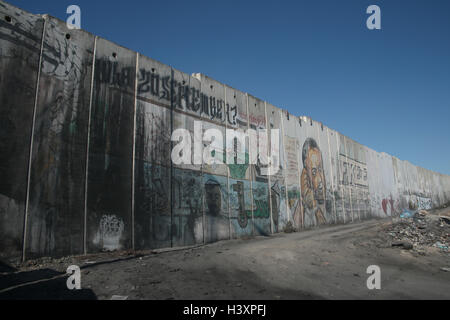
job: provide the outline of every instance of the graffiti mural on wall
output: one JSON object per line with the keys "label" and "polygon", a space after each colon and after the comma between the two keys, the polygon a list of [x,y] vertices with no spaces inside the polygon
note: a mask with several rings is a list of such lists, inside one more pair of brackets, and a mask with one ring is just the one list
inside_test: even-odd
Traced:
{"label": "graffiti mural on wall", "polygon": [[[65,23],[49,16],[31,15],[0,1],[0,12],[5,19],[0,21],[0,258],[15,259],[49,256],[55,257],[112,250],[165,248],[282,231],[290,221],[296,226],[309,226],[330,223],[335,211],[335,221],[345,223],[358,219],[396,215],[407,209],[417,210],[437,207],[449,203],[450,181],[448,177],[415,167],[386,154],[377,153],[338,133],[326,132],[310,120],[307,127],[296,117],[246,93],[233,89],[201,74],[189,75],[83,31],[67,31]],[[232,153],[236,164],[181,167],[171,161],[171,136],[175,128],[183,128],[194,134],[195,122],[200,119],[205,129],[216,127],[224,135],[226,129],[281,130],[275,154],[280,154],[278,172],[268,177],[264,175],[265,158],[273,159],[273,146],[260,156],[248,146],[241,149],[237,144],[211,152],[211,157],[226,160],[225,155]]]}
{"label": "graffiti mural on wall", "polygon": [[207,243],[230,238],[229,237],[230,227],[228,216],[228,202],[227,181],[226,177],[205,174],[203,178],[205,194],[205,224],[204,228],[205,232],[205,240]]}
{"label": "graffiti mural on wall", "polygon": [[[183,170],[174,168],[172,176],[173,186],[173,199],[172,241],[174,246],[178,245],[181,246],[190,245],[203,242],[203,212],[202,207],[203,195],[202,176],[201,172],[192,170]],[[167,209],[170,213],[170,208]]]}
{"label": "graffiti mural on wall", "polygon": [[299,144],[297,139],[291,136],[285,135],[285,146],[286,168],[286,189],[287,187],[285,198],[287,195],[287,208],[290,215],[290,219],[294,220],[294,224],[297,228],[303,226],[303,217],[301,213],[301,193],[299,185],[298,166],[298,156]]}
{"label": "graffiti mural on wall", "polygon": [[[0,209],[0,257],[20,258],[23,250],[23,229],[27,184],[27,179],[31,130],[36,83],[39,66],[40,50],[44,19],[24,12],[7,4],[0,2],[0,12],[2,19],[0,25]],[[8,15],[11,19],[10,24],[3,20]]]}
{"label": "graffiti mural on wall", "polygon": [[346,219],[352,220],[364,218],[370,214],[370,201],[369,192],[368,173],[365,152],[361,145],[341,135],[341,142],[339,154],[337,155],[338,167],[338,183],[340,188],[342,188],[344,196],[344,204]]}
{"label": "graffiti mural on wall", "polygon": [[391,216],[401,212],[400,205],[398,201],[394,201],[392,197],[388,198],[386,198],[382,200],[382,208],[384,212],[387,216]]}
{"label": "graffiti mural on wall", "polygon": [[[141,68],[138,74],[138,79],[137,94],[140,95],[148,94],[157,100],[164,100],[168,103],[173,103],[175,109],[180,110],[199,115],[205,118],[233,125],[237,125],[237,107],[224,102],[225,100],[204,94],[200,89],[191,86],[185,81],[178,81],[168,75],[160,75],[156,69],[149,70]],[[95,61],[102,71],[97,76],[98,81],[112,85],[116,84],[122,86],[132,82],[132,77],[135,71],[131,68],[122,68],[120,71],[116,62],[105,59]]]}
{"label": "graffiti mural on wall", "polygon": [[339,162],[340,161],[343,169],[339,177],[339,180],[342,185],[347,185],[364,187],[368,187],[367,170],[367,165],[363,163],[358,162],[346,156],[341,154]]}
{"label": "graffiti mural on wall", "polygon": [[170,169],[162,166],[152,164],[142,160],[136,160],[135,191],[135,230],[136,240],[135,245],[137,249],[157,248],[170,246],[171,236],[171,211],[170,204],[171,200],[170,187]]}
{"label": "graffiti mural on wall", "polygon": [[302,149],[302,154],[303,168],[301,176],[301,191],[305,215],[316,222],[316,224],[322,224],[326,223],[325,217],[326,187],[325,174],[324,176],[322,154],[318,145],[314,139],[308,138],[305,142]]}
{"label": "graffiti mural on wall", "polygon": [[120,241],[124,230],[124,224],[121,218],[114,215],[105,214],[101,218],[96,236],[93,240],[94,244],[98,245],[105,251],[112,251],[121,249]]}

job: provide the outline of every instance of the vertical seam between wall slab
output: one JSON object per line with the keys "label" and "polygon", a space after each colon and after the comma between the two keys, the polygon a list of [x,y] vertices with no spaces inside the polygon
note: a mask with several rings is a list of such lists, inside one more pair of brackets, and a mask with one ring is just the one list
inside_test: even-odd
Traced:
{"label": "vertical seam between wall slab", "polygon": [[30,192],[31,173],[33,150],[34,133],[36,117],[37,108],[41,73],[43,57],[43,51],[47,21],[46,17],[43,18],[44,22],[40,50],[39,59],[37,79],[36,82],[35,97],[33,109],[32,125],[31,132],[30,143],[28,167],[27,178],[27,184],[25,204],[25,211],[23,231],[22,256],[22,261],[25,261],[26,257],[27,235],[27,230]]}
{"label": "vertical seam between wall slab", "polygon": [[[268,188],[269,200],[270,220],[270,231],[272,235],[273,233],[273,220],[272,207],[271,186],[271,171],[272,165],[271,161],[272,157],[271,143],[267,146],[267,150],[268,156],[267,154],[268,164],[269,168],[267,172],[268,174]],[[268,102],[264,101],[265,110],[266,122],[266,126],[267,142],[269,142],[269,131],[268,133],[269,124],[267,110],[267,103]],[[270,141],[272,142],[271,135],[270,137]]]}
{"label": "vertical seam between wall slab", "polygon": [[229,111],[227,105],[227,89],[225,85],[223,85],[224,91],[224,100],[225,104],[224,107],[227,108],[227,114],[225,122],[225,146],[224,153],[225,165],[227,173],[227,191],[228,209],[229,231],[229,238],[231,241],[232,237],[231,217],[230,200],[230,176],[228,160],[228,156],[227,141],[226,136],[227,138],[228,117],[228,113]]}
{"label": "vertical seam between wall slab", "polygon": [[131,224],[132,250],[135,250],[135,162],[136,140],[136,122],[137,100],[138,77],[139,67],[139,53],[136,53],[135,79],[134,98],[134,105],[133,110],[134,114],[133,119],[133,139],[132,162],[132,169],[131,202]]}
{"label": "vertical seam between wall slab", "polygon": [[86,256],[87,253],[87,208],[88,186],[88,178],[89,162],[90,140],[91,125],[92,115],[91,116],[92,110],[94,85],[95,67],[96,55],[97,45],[97,41],[98,37],[95,35],[94,42],[94,48],[92,64],[92,69],[90,89],[90,96],[88,120],[88,125],[87,140],[86,151],[85,174],[85,178],[84,211],[84,236],[83,251]]}
{"label": "vertical seam between wall slab", "polygon": [[[205,203],[205,197],[204,176],[205,172],[204,171],[204,165],[203,156],[204,152],[203,141],[203,123],[200,119],[201,128],[200,133],[201,155],[201,181],[200,185],[202,198],[201,199],[202,221],[202,243],[206,245],[205,230],[206,226]],[[200,79],[196,78],[199,80],[200,84],[200,90],[199,94],[200,104],[200,110],[202,110],[202,96],[203,80],[202,82],[203,75],[200,75]],[[194,122],[194,138],[195,136],[195,120]]]}
{"label": "vertical seam between wall slab", "polygon": [[337,154],[336,165],[338,170],[337,175],[337,181],[339,188],[341,191],[342,206],[343,220],[344,225],[346,220],[345,218],[346,214],[345,203],[345,190],[343,182],[344,181],[340,182],[340,174],[342,173],[342,169],[340,163],[340,150],[341,146],[340,141],[340,134],[336,132],[336,138]]}
{"label": "vertical seam between wall slab", "polygon": [[[347,187],[349,195],[350,205],[351,217],[351,221],[353,224],[354,220],[354,217],[352,201],[352,191],[350,183]],[[344,140],[345,152],[346,158],[349,158],[348,151],[348,147],[347,138],[348,137],[344,136]]]}
{"label": "vertical seam between wall slab", "polygon": [[[299,149],[297,151],[296,149],[297,161],[297,169],[299,188],[299,200],[300,212],[301,226],[298,227],[304,228],[303,227],[303,219],[304,221],[303,212],[303,201],[301,191],[301,175],[302,171],[300,168],[300,155],[302,151],[302,147],[300,143],[298,145]],[[298,134],[299,135],[295,137],[298,142],[301,141],[301,129],[299,129]],[[293,219],[293,224],[295,227],[295,222]],[[301,121],[301,119],[296,117],[295,118]],[[303,167],[303,163],[302,161],[302,165]]]}
{"label": "vertical seam between wall slab", "polygon": [[334,217],[335,225],[337,222],[337,216],[336,205],[336,201],[334,193],[335,188],[334,183],[334,173],[332,165],[332,157],[330,141],[329,134],[329,129],[327,126],[327,138],[328,142],[329,158],[330,166],[331,184],[331,194],[333,195],[334,213]]}
{"label": "vertical seam between wall slab", "polygon": [[280,115],[282,131],[283,146],[284,164],[284,168],[285,168],[283,176],[284,176],[285,192],[286,211],[287,217],[287,222],[291,221],[290,216],[289,202],[288,195],[288,190],[286,174],[287,174],[287,164],[286,145],[284,127],[284,116],[285,116],[284,112],[285,111],[280,109]]}
{"label": "vertical seam between wall slab", "polygon": [[[173,164],[171,156],[170,157],[170,177],[169,181],[170,191],[170,243],[170,247],[173,247],[173,198],[174,200],[173,193]],[[174,98],[174,72],[173,68],[169,68],[171,69],[170,93],[170,136],[172,135],[173,131],[173,120]],[[170,152],[172,152],[173,148],[173,142],[171,138],[170,139]]]}
{"label": "vertical seam between wall slab", "polygon": [[[249,158],[250,178],[249,180],[250,184],[250,200],[252,216],[252,220],[251,224],[252,228],[251,234],[254,235],[254,227],[253,206],[254,201],[253,196],[253,173],[254,167],[252,167],[251,160],[252,159],[250,141],[250,125],[249,104],[249,96],[247,92],[246,95],[246,99],[247,119],[247,131],[249,134],[249,139],[248,137],[249,145]],[[245,202],[244,205],[244,214],[246,214],[245,209]]]}
{"label": "vertical seam between wall slab", "polygon": [[[376,168],[376,172],[378,172],[377,179],[376,178],[377,182],[376,180],[377,186],[377,191],[380,190],[381,182],[380,178],[381,176],[379,169],[378,156],[378,154],[375,154],[374,159],[375,157]],[[382,216],[381,210],[384,212],[383,208],[381,208],[380,212],[380,216]],[[377,203],[377,207],[378,209],[379,201]],[[380,200],[380,199],[375,198],[377,199],[375,200]],[[387,215],[386,212],[385,214]],[[377,213],[378,215],[378,212]]]}

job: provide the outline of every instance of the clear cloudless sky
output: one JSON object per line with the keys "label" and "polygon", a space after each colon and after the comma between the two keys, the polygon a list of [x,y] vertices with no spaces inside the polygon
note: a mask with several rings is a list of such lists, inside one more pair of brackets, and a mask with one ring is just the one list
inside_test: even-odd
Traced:
{"label": "clear cloudless sky", "polygon": [[[419,166],[450,175],[450,1],[446,0],[370,0],[298,0],[294,1],[230,0],[173,0],[169,1],[143,0],[114,1],[98,0],[9,0],[10,3],[33,13],[47,13],[63,20],[67,20],[66,8],[72,4],[80,5],[82,13],[82,28],[90,32],[141,53],[187,73],[201,72],[223,83],[267,101],[296,115],[306,115],[377,151],[383,151]],[[377,4],[381,9],[381,30],[370,31],[366,28],[367,6]]]}

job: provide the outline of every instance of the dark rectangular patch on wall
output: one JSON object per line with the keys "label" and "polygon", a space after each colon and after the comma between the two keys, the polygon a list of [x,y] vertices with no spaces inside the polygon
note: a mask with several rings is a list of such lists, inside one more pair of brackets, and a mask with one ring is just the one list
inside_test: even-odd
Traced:
{"label": "dark rectangular patch on wall", "polygon": [[203,173],[204,197],[204,221],[203,226],[205,243],[210,243],[222,240],[227,240],[230,236],[230,226],[228,206],[228,182],[227,177]]}
{"label": "dark rectangular patch on wall", "polygon": [[139,250],[159,248],[166,248],[171,246],[171,229],[170,192],[170,168],[169,168],[138,159],[135,161],[135,248]]}
{"label": "dark rectangular patch on wall", "polygon": [[30,191],[27,232],[27,258],[46,256],[63,256],[83,253],[86,152],[93,57],[95,37],[83,30],[69,30],[65,23],[52,17],[48,17],[45,32],[34,132],[30,185]]}
{"label": "dark rectangular patch on wall", "polygon": [[92,103],[89,151],[87,197],[87,248],[89,252],[120,250],[131,248],[132,240],[131,208],[133,148],[135,69],[136,71],[136,53],[102,39],[98,39],[96,51],[93,98]]}
{"label": "dark rectangular patch on wall", "polygon": [[[31,132],[41,44],[44,21],[41,17],[35,16],[2,2],[0,6],[0,142],[0,260],[17,260],[21,258],[23,245],[24,217],[27,186],[27,174],[28,170]],[[9,17],[10,22],[3,18]]]}

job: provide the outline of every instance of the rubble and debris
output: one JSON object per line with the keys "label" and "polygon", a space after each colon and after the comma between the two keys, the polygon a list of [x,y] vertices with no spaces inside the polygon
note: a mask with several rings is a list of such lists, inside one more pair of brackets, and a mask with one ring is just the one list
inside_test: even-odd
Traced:
{"label": "rubble and debris", "polygon": [[394,218],[392,224],[386,226],[385,232],[391,237],[391,245],[394,247],[402,247],[403,249],[412,250],[423,253],[423,247],[435,247],[444,252],[448,252],[449,248],[449,244],[450,224],[446,223],[446,219],[442,219],[442,217],[423,210],[413,212],[406,210],[400,215],[400,218]]}
{"label": "rubble and debris", "polygon": [[446,251],[448,250],[448,246],[447,246],[442,243],[438,241],[439,242],[436,242],[433,246]]}

